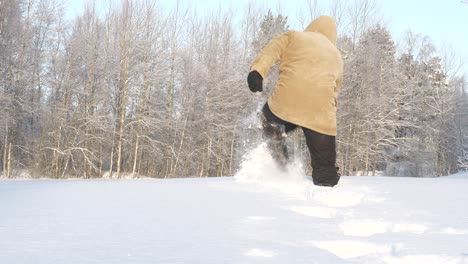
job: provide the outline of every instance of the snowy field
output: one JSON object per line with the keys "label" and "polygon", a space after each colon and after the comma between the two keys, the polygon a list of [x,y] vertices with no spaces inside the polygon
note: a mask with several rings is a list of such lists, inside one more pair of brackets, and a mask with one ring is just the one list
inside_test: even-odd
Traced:
{"label": "snowy field", "polygon": [[278,172],[267,158],[259,162],[260,150],[255,150],[236,177],[225,178],[157,180],[146,179],[140,180],[0,180],[0,264],[35,263],[45,264],[56,263],[211,263],[215,264],[226,263],[380,263],[397,264],[468,263],[468,173],[439,178],[344,177],[335,189],[316,187],[297,170],[291,168],[288,173]]}

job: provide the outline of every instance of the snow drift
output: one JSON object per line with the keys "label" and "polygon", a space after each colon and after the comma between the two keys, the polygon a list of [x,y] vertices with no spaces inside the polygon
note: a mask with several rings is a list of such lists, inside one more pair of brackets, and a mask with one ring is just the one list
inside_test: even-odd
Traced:
{"label": "snow drift", "polygon": [[297,164],[290,167],[288,172],[280,172],[266,152],[265,146],[261,145],[251,153],[236,176],[228,178],[153,180],[45,180],[0,181],[0,264],[33,263],[286,263],[377,263],[392,264],[415,263],[468,263],[468,212],[465,207],[468,200],[468,174],[439,178],[353,177],[343,177],[336,188],[315,187]]}

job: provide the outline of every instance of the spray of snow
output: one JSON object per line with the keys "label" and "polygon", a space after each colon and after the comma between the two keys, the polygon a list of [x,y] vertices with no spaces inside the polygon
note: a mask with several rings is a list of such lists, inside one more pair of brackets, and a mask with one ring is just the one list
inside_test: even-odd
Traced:
{"label": "spray of snow", "polygon": [[[264,141],[254,149],[245,155],[239,171],[234,178],[239,182],[259,185],[265,188],[285,194],[295,199],[306,200],[314,200],[330,207],[350,207],[360,204],[365,195],[354,190],[350,191],[343,188],[339,185],[333,188],[325,187],[318,187],[313,184],[311,176],[307,176],[304,172],[304,168],[303,164],[300,160],[296,159],[288,165],[286,169],[281,169],[273,159],[268,149],[267,145]],[[321,212],[327,216],[331,212]]]}
{"label": "spray of snow", "polygon": [[308,195],[311,186],[313,186],[310,176],[305,175],[302,162],[295,160],[284,169],[280,168],[276,163],[272,157],[265,142],[263,142],[254,149],[243,157],[243,161],[240,169],[234,178],[239,182],[259,184],[267,188],[276,190],[293,196],[296,198],[303,198]]}

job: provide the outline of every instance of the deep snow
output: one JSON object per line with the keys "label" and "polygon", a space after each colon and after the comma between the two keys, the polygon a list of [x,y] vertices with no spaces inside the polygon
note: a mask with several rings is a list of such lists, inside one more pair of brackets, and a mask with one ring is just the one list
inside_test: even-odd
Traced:
{"label": "deep snow", "polygon": [[468,263],[468,174],[439,178],[353,177],[343,177],[339,185],[333,189],[313,186],[312,182],[293,166],[286,173],[278,171],[266,153],[263,145],[252,152],[236,177],[217,178],[156,180],[149,179],[137,180],[0,180],[0,264],[25,263],[217,263],[387,263],[391,264],[416,263]]}

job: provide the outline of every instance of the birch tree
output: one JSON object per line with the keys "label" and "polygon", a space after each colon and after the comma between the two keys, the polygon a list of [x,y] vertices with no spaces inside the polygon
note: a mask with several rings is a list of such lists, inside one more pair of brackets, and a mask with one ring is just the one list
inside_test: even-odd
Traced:
{"label": "birch tree", "polygon": [[[171,10],[162,9],[156,0],[129,0],[100,2],[89,1],[77,17],[65,19],[65,3],[60,0],[0,0],[0,154],[2,177],[18,176],[23,170],[34,176],[59,178],[130,177],[198,177],[234,175],[242,162],[242,156],[260,143],[259,112],[276,83],[278,69],[273,67],[265,81],[265,91],[261,96],[250,93],[245,80],[252,60],[273,37],[288,30],[288,18],[248,3],[239,17],[235,10],[221,9],[200,16],[192,9],[177,5]],[[345,62],[344,82],[338,105],[338,164],[343,175],[375,175],[383,170],[386,175],[411,176],[438,176],[450,174],[467,166],[468,143],[466,80],[460,76],[461,62],[452,50],[438,51],[428,38],[417,34],[409,34],[403,51],[396,59],[395,44],[387,29],[377,23],[380,19],[377,2],[368,0],[333,1],[329,10],[336,18],[339,29],[338,45]],[[296,158],[307,161],[308,152],[299,129],[289,140]],[[318,1],[305,1],[309,8],[307,16],[317,16]]]}
{"label": "birch tree", "polygon": [[345,70],[352,70],[345,75],[346,85],[342,88],[338,117],[338,149],[340,166],[346,175],[361,173],[375,175],[377,170],[383,170],[382,166],[388,159],[386,151],[397,144],[393,131],[398,125],[397,108],[398,77],[395,62],[395,46],[387,30],[379,25],[364,34],[354,54],[350,57],[344,57],[348,65]]}
{"label": "birch tree", "polygon": [[0,4],[0,87],[0,99],[2,103],[0,105],[0,110],[3,114],[0,117],[0,140],[2,143],[0,147],[2,150],[1,154],[2,164],[2,173],[5,178],[11,176],[11,172],[9,169],[9,158],[11,154],[10,148],[12,140],[10,133],[11,127],[15,126],[16,120],[14,113],[14,95],[15,91],[14,84],[13,72],[16,61],[15,57],[19,52],[18,45],[21,41],[20,34],[17,33],[22,31],[22,15],[20,9],[20,1],[2,1]]}

